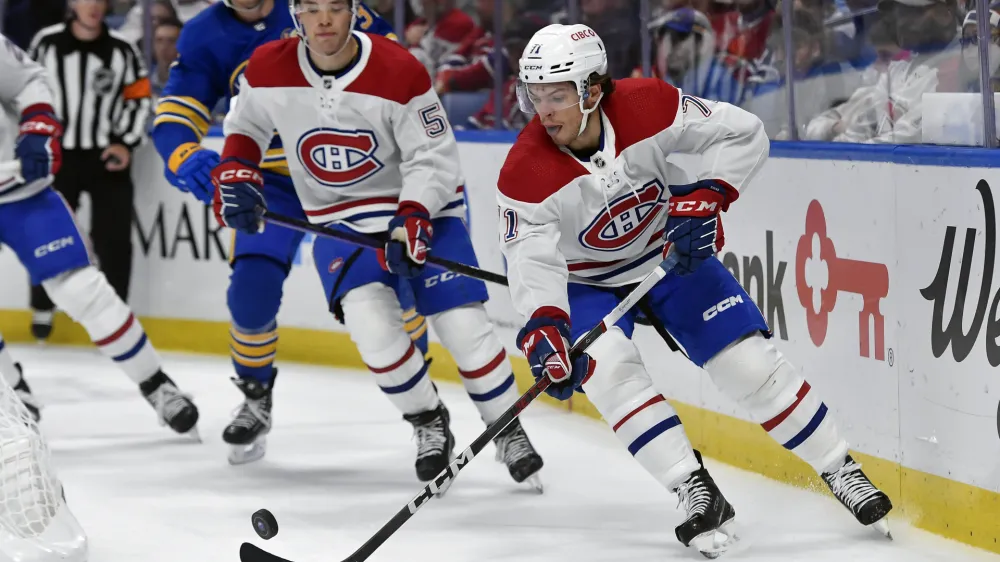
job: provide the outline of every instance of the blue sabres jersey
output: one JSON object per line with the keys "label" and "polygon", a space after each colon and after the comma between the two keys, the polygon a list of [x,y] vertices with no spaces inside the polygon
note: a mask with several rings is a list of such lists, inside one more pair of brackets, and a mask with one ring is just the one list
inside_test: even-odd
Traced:
{"label": "blue sabres jersey", "polygon": [[[198,146],[212,124],[211,111],[223,99],[227,104],[237,92],[239,81],[254,50],[262,44],[292,35],[295,31],[291,15],[280,0],[266,18],[253,24],[241,21],[221,1],[211,5],[186,24],[177,43],[178,58],[171,67],[169,78],[157,106],[152,137],[157,150],[171,171],[175,172],[194,144]],[[361,2],[355,29],[396,39],[389,24]],[[288,177],[288,169],[280,138],[276,133],[261,165],[265,171]]]}

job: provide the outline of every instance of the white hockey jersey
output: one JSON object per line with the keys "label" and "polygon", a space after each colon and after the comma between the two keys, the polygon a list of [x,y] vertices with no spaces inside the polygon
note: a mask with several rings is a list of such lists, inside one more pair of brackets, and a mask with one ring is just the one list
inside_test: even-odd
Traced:
{"label": "white hockey jersey", "polygon": [[[747,185],[768,157],[769,143],[759,118],[734,106],[685,95],[671,85],[656,79],[625,79],[616,82],[616,91],[601,102],[602,136],[600,149],[585,162],[553,143],[537,117],[523,131],[508,155],[499,178],[500,245],[507,260],[511,295],[516,310],[527,318],[541,310],[568,315],[567,282],[616,287],[639,281],[660,262],[671,185],[681,185],[704,179],[720,180],[739,191]],[[666,160],[670,153],[702,154],[701,164],[691,176]]]}
{"label": "white hockey jersey", "polygon": [[[53,94],[45,69],[30,58],[26,53],[4,36],[0,35],[0,165],[15,161],[14,149],[19,129],[20,116],[23,110],[33,105],[53,105]],[[38,193],[51,184],[53,177],[38,180],[26,185],[20,182],[18,175],[0,171],[0,204],[8,203],[25,199]]]}
{"label": "white hockey jersey", "polygon": [[341,222],[360,232],[384,232],[400,201],[413,201],[425,207],[432,217],[447,216],[464,217],[464,188],[455,138],[425,68],[405,49],[387,38],[353,32],[361,48],[355,64],[334,76],[319,74],[308,59],[305,45],[295,37],[264,44],[253,53],[223,128],[227,138],[223,157],[237,156],[258,163],[270,144],[276,129],[285,148],[290,174],[308,221],[321,224]]}

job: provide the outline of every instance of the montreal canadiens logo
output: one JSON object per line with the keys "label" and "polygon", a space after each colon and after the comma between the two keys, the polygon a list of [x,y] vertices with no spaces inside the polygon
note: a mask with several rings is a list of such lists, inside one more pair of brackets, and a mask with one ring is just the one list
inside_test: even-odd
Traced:
{"label": "montreal canadiens logo", "polygon": [[611,252],[621,250],[636,240],[652,224],[665,204],[663,199],[664,189],[658,179],[648,183],[636,192],[629,192],[610,202],[610,215],[606,208],[579,236],[580,244],[594,250]]}
{"label": "montreal canadiens logo", "polygon": [[350,131],[330,128],[317,128],[306,133],[299,140],[296,151],[300,162],[308,173],[320,184],[331,187],[344,187],[356,184],[372,176],[384,168],[384,164],[375,157],[379,144],[373,132],[365,130]]}

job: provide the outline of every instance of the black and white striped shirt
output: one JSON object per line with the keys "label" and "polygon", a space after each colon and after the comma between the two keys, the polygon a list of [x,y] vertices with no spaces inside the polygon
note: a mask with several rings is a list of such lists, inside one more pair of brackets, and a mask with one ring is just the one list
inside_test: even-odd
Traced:
{"label": "black and white striped shirt", "polygon": [[47,69],[55,91],[55,111],[66,128],[61,142],[64,150],[86,150],[103,149],[112,144],[122,144],[134,149],[142,142],[151,104],[151,87],[143,58],[136,48],[116,32],[106,27],[95,41],[81,41],[71,34],[69,23],[61,23],[41,30],[33,40],[29,55]]}

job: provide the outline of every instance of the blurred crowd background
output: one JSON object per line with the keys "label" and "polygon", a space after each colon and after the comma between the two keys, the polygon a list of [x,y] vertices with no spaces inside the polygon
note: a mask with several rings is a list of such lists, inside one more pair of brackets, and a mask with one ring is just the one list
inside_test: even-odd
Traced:
{"label": "blurred crowd background", "polygon": [[[585,22],[602,37],[610,54],[610,72],[617,78],[649,76],[668,81],[688,93],[741,106],[762,118],[772,139],[896,144],[923,143],[997,146],[994,98],[1000,64],[1000,5],[981,0],[367,0],[367,4],[394,25],[401,40],[426,66],[456,129],[520,129],[526,118],[518,111],[514,91],[516,63],[532,34],[549,23]],[[211,0],[110,0],[107,22],[137,44],[148,58],[154,88],[165,83],[183,23],[210,4]],[[0,0],[4,33],[25,48],[39,29],[65,19],[67,0]]]}

